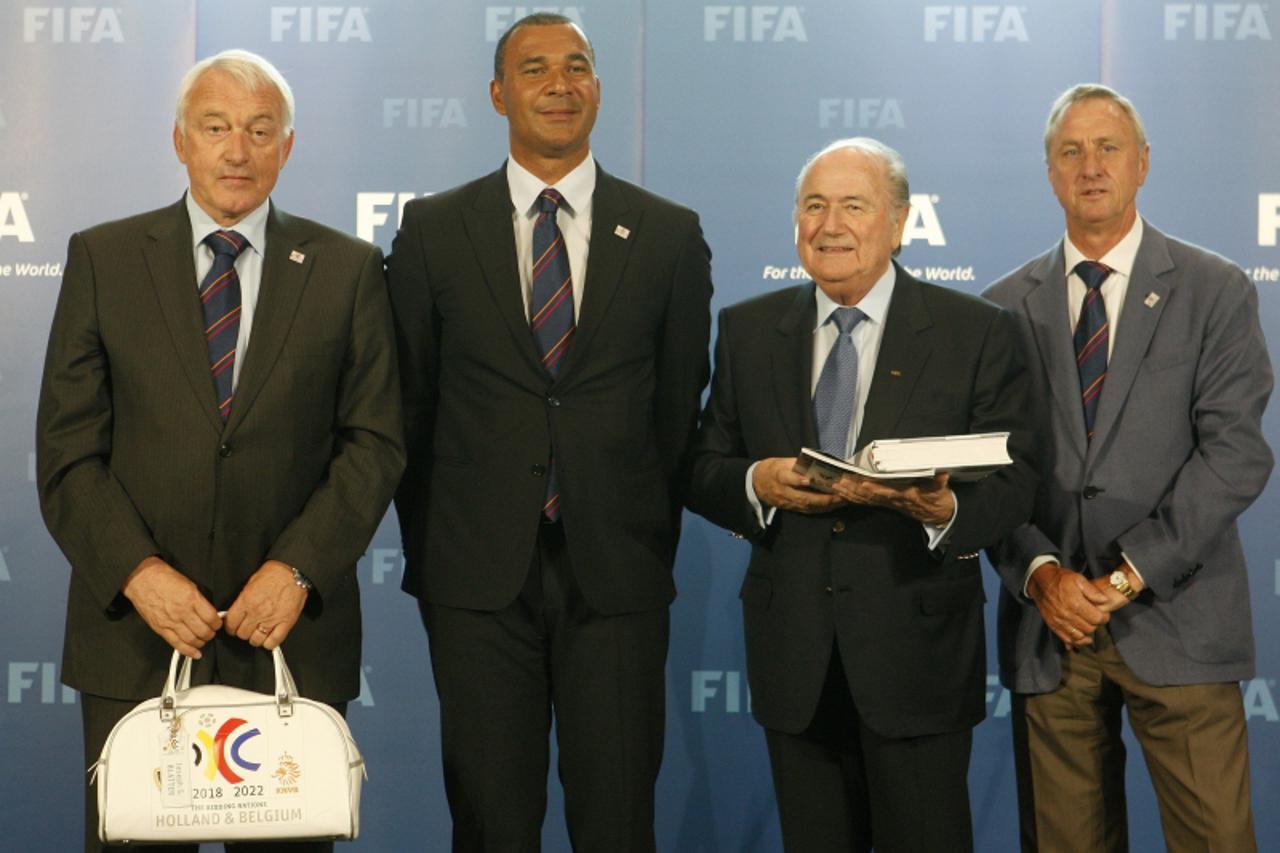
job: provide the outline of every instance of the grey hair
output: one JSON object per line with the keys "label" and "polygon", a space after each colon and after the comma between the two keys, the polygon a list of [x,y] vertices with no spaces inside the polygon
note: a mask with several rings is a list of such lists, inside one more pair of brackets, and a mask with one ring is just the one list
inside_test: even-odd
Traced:
{"label": "grey hair", "polygon": [[1047,120],[1044,133],[1045,162],[1049,160],[1052,141],[1059,131],[1062,120],[1068,108],[1081,101],[1093,99],[1105,99],[1111,101],[1127,115],[1134,130],[1140,148],[1147,147],[1147,139],[1142,119],[1131,101],[1108,86],[1096,83],[1080,83],[1066,90],[1054,101]]}
{"label": "grey hair", "polygon": [[506,49],[509,39],[518,29],[528,26],[541,26],[568,25],[574,27],[583,38],[587,46],[587,53],[593,67],[597,64],[594,48],[590,40],[574,20],[562,14],[546,12],[535,12],[513,23],[499,38],[495,48],[494,59],[494,80],[499,81],[503,79]]}
{"label": "grey hair", "polygon": [[[897,211],[910,206],[910,191],[906,164],[900,153],[891,147],[871,137],[850,137],[834,141],[813,155],[805,162],[796,179],[795,187],[797,211],[799,206],[801,188],[811,169],[817,160],[834,151],[848,149],[857,150],[878,158],[885,164],[889,177],[891,199]],[[895,223],[898,216],[895,212]]]}
{"label": "grey hair", "polygon": [[208,72],[218,71],[226,74],[253,93],[265,88],[274,89],[279,96],[283,110],[284,131],[285,135],[293,131],[295,111],[294,96],[288,83],[278,69],[262,56],[241,49],[230,49],[206,58],[195,64],[182,79],[177,100],[175,122],[178,127],[183,127],[192,91],[200,79]]}

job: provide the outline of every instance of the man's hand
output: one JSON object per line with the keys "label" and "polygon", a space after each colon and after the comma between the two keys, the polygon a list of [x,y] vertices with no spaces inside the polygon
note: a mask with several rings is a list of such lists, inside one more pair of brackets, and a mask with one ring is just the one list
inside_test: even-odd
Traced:
{"label": "man's hand", "polygon": [[227,632],[257,647],[273,650],[283,642],[301,615],[308,593],[294,582],[293,569],[281,562],[269,559],[249,579],[227,612],[225,623]]}
{"label": "man's hand", "polygon": [[793,472],[797,459],[773,457],[764,459],[757,463],[752,472],[752,485],[758,498],[762,504],[780,509],[804,513],[818,513],[843,505],[846,501],[841,497],[812,489],[809,477]]}
{"label": "man's hand", "polygon": [[878,480],[845,472],[832,486],[836,493],[852,503],[885,507],[902,513],[922,523],[943,527],[950,522],[955,512],[955,496],[949,488],[949,474],[943,473],[927,479],[899,480]]}
{"label": "man's hand", "polygon": [[197,659],[201,657],[200,648],[215,636],[222,623],[215,608],[203,595],[192,581],[159,557],[150,556],[139,563],[125,581],[122,591],[148,626],[171,646],[184,655]]}
{"label": "man's hand", "polygon": [[[1027,588],[1043,619],[1053,633],[1070,648],[1092,645],[1092,635],[1097,627],[1109,621],[1111,596],[1101,591],[1093,581],[1079,573],[1064,568],[1056,562],[1049,562],[1038,567],[1029,580]],[[1113,594],[1123,599],[1114,589]]]}
{"label": "man's hand", "polygon": [[[1090,579],[1090,583],[1096,587],[1102,595],[1107,596],[1107,601],[1099,607],[1106,613],[1113,612],[1132,603],[1130,599],[1126,597],[1110,584],[1109,574],[1102,577]],[[1127,561],[1116,568],[1124,572],[1127,579],[1134,590],[1139,593],[1145,588],[1145,584]]]}

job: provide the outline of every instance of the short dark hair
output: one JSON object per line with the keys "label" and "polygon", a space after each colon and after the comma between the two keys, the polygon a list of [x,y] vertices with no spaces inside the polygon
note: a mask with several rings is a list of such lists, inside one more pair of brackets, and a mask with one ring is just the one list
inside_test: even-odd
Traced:
{"label": "short dark hair", "polygon": [[[515,22],[502,34],[497,43],[494,56],[494,80],[502,80],[506,46],[513,33],[521,27],[532,26],[570,25],[582,32],[575,21],[568,17],[557,13],[537,12],[526,16]],[[587,36],[583,33],[583,37],[587,44],[589,58],[593,66],[596,65],[594,48]]]}

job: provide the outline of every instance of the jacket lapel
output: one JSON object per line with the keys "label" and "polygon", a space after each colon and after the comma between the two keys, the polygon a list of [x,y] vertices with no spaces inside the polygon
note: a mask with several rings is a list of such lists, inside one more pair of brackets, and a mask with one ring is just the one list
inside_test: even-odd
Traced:
{"label": "jacket lapel", "polygon": [[818,438],[810,393],[813,350],[813,331],[816,320],[815,284],[811,282],[797,288],[795,299],[777,324],[771,344],[772,375],[777,406],[789,445],[796,451],[803,447],[818,447]]}
{"label": "jacket lapel", "polygon": [[588,268],[573,343],[561,374],[561,379],[571,375],[576,364],[585,358],[581,353],[587,350],[593,337],[600,326],[619,287],[628,258],[643,216],[643,211],[630,208],[623,195],[620,183],[597,165],[597,181],[592,200],[592,219]]}
{"label": "jacket lapel", "polygon": [[[272,203],[266,229],[266,249],[250,341],[237,385],[227,428],[231,432],[243,421],[275,364],[289,333],[307,281],[316,261],[316,249],[306,249],[310,235],[298,226],[297,221],[280,211]],[[302,257],[301,262],[291,260],[295,251]]]}
{"label": "jacket lapel", "polygon": [[918,282],[895,263],[896,275],[893,294],[888,310],[872,382],[864,408],[862,421],[854,448],[859,449],[870,440],[893,435],[901,413],[931,354],[931,347],[925,333],[932,325],[932,319],[921,296]]}
{"label": "jacket lapel", "polygon": [[178,201],[147,234],[144,254],[155,292],[178,359],[200,406],[215,431],[221,432],[223,425],[217,409],[196,280],[190,224],[184,201]]}
{"label": "jacket lapel", "polygon": [[512,220],[512,205],[504,166],[489,176],[481,185],[471,205],[463,211],[464,226],[471,242],[474,255],[498,312],[508,326],[516,347],[532,369],[543,371],[524,308]]}
{"label": "jacket lapel", "polygon": [[1134,263],[1119,320],[1112,332],[1116,337],[1097,412],[1089,456],[1094,458],[1122,411],[1169,297],[1170,285],[1158,277],[1175,268],[1163,235],[1144,221],[1144,235]]}
{"label": "jacket lapel", "polygon": [[1023,300],[1051,394],[1057,404],[1059,421],[1065,425],[1072,443],[1083,460],[1088,446],[1080,394],[1080,384],[1070,327],[1063,246],[1061,241],[1055,250],[1049,253],[1031,273],[1037,284]]}

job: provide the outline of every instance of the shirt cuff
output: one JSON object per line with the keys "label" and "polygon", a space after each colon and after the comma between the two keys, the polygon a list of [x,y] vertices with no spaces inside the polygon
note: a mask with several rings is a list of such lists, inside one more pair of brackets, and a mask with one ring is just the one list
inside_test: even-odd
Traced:
{"label": "shirt cuff", "polygon": [[1121,555],[1133,573],[1142,583],[1144,588],[1147,586],[1146,582],[1137,567],[1125,552],[1121,551]]}
{"label": "shirt cuff", "polygon": [[1055,555],[1047,554],[1038,556],[1032,560],[1024,576],[1022,587],[1022,596],[1027,600],[1032,600],[1027,588],[1031,577],[1038,568],[1047,563],[1059,563],[1059,558]]}
{"label": "shirt cuff", "polygon": [[932,551],[937,549],[948,541],[950,531],[958,514],[958,497],[953,492],[953,514],[945,526],[939,526],[922,522],[927,538],[927,548]]}
{"label": "shirt cuff", "polygon": [[750,465],[746,472],[745,479],[745,489],[748,502],[754,513],[757,523],[762,530],[768,527],[776,513],[776,507],[764,507],[755,492],[753,484],[753,473],[759,462],[755,462]]}

